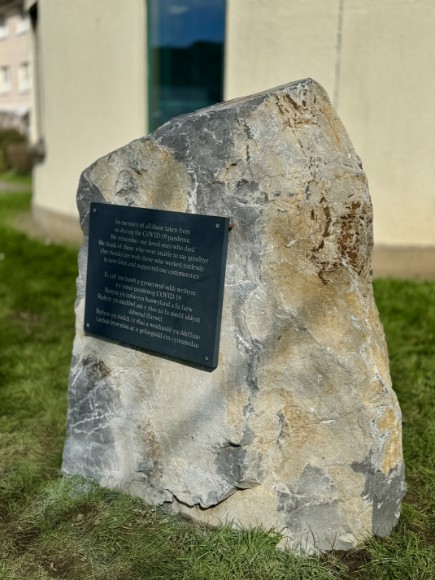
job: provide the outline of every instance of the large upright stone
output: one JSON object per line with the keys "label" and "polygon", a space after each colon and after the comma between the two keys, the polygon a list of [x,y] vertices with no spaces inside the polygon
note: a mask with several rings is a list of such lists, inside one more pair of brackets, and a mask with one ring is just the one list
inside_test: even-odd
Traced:
{"label": "large upright stone", "polygon": [[[387,535],[398,520],[404,488],[400,410],[390,382],[387,351],[372,292],[370,264],[372,244],[372,209],[365,175],[343,127],[320,85],[308,79],[174,119],[147,137],[135,141],[97,161],[82,174],[78,192],[78,203],[85,239],[81,250],[76,309],[77,323],[69,390],[68,430],[63,462],[63,473],[86,475],[109,487],[117,487],[148,502],[211,524],[233,521],[242,526],[260,526],[282,530],[291,548],[309,551],[349,548],[370,534]],[[83,319],[87,256],[88,212],[91,201],[230,217],[234,224],[229,243],[219,365],[213,372],[131,348],[83,335]]]}

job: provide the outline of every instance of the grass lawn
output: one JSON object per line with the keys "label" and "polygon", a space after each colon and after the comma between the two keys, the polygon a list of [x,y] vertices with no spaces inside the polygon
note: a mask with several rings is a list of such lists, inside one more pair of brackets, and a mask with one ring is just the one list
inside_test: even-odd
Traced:
{"label": "grass lawn", "polygon": [[73,335],[76,264],[76,252],[72,249],[31,241],[10,226],[16,213],[28,209],[30,195],[0,193],[0,578],[22,580],[53,578],[123,580],[251,580],[356,578],[431,580],[435,578],[435,432],[434,411],[435,373],[435,282],[414,282],[378,280],[375,285],[376,298],[385,328],[390,352],[393,381],[400,400],[404,419],[404,446],[408,488],[400,524],[388,539],[372,539],[358,550],[319,557],[298,557],[275,548],[280,536],[258,530],[236,532],[227,527],[212,531],[169,517],[134,498],[99,488],[95,483],[79,478],[62,478],[59,473],[66,418],[66,391]]}

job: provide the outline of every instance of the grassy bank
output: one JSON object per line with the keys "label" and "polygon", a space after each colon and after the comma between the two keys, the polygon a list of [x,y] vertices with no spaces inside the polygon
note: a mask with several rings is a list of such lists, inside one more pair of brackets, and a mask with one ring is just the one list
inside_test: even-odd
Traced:
{"label": "grassy bank", "polygon": [[73,335],[73,304],[75,296],[76,252],[63,247],[31,241],[13,229],[11,224],[15,214],[28,208],[29,195],[1,193],[0,198],[0,578],[17,580],[52,578],[127,580],[139,579],[190,580],[247,580],[355,578],[429,580],[435,578],[435,426],[433,421],[435,377],[435,283],[378,280],[375,285],[376,297],[388,339],[393,380],[401,403],[404,419],[404,446],[409,490],[404,503],[401,522],[390,538],[372,540],[360,549],[346,554],[299,558],[275,548],[280,536],[259,531],[208,530],[167,516],[135,499],[116,492],[101,489],[93,483],[79,478],[63,479],[59,475],[66,411],[66,389]]}

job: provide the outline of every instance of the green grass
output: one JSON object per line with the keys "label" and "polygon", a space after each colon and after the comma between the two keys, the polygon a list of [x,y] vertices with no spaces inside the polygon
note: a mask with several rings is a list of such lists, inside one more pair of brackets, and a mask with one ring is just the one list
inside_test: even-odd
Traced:
{"label": "green grass", "polygon": [[355,578],[432,580],[435,576],[435,447],[434,406],[435,366],[435,283],[380,280],[375,283],[375,294],[388,339],[393,380],[400,400],[404,418],[404,447],[409,491],[404,502],[401,523],[388,539],[371,539],[359,550],[316,557],[299,557],[276,548],[280,535],[259,530],[236,531],[228,527],[212,530],[185,522],[143,504],[140,500],[100,488],[94,483],[77,477],[61,478],[59,472],[65,427],[66,391],[73,335],[76,264],[76,251],[27,239],[12,228],[14,215],[29,208],[29,195],[0,193],[0,579],[18,580],[56,578],[108,580],[158,579],[171,580],[262,580]]}

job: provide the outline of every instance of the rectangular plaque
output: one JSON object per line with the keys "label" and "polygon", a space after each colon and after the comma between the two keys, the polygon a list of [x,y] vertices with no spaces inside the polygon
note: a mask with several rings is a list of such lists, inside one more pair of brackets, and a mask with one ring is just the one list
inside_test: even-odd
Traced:
{"label": "rectangular plaque", "polygon": [[91,202],[85,312],[85,332],[97,336],[135,346],[211,368],[217,368],[229,223],[229,218],[138,208]]}

